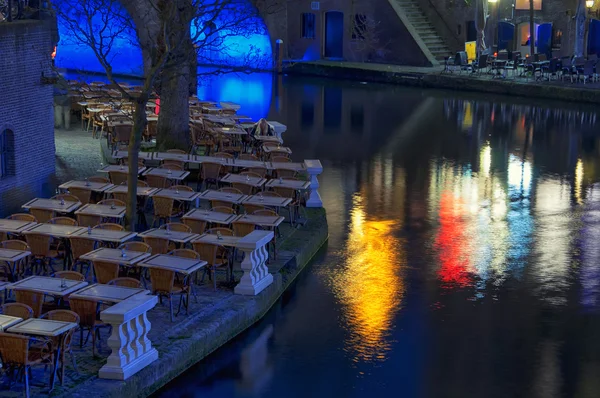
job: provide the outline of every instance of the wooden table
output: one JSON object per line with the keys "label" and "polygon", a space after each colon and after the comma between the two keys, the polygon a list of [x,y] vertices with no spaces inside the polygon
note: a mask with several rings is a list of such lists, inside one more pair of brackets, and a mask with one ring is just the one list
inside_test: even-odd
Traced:
{"label": "wooden table", "polygon": [[140,237],[157,237],[167,239],[172,242],[185,244],[185,243],[189,242],[198,236],[197,234],[177,231],[168,231],[165,229],[159,229],[155,228],[146,231],[139,234]]}
{"label": "wooden table", "polygon": [[174,271],[185,275],[189,275],[208,264],[206,261],[183,257],[160,254],[159,255],[155,255],[137,264],[142,267],[164,269]]}
{"label": "wooden table", "polygon": [[227,192],[223,192],[214,190],[206,190],[199,195],[199,199],[210,200],[215,200],[233,203],[235,204],[239,204],[248,197],[246,195]]}
{"label": "wooden table", "polygon": [[290,204],[292,200],[291,198],[277,197],[268,196],[264,196],[260,195],[256,195],[248,196],[241,204],[247,204],[259,206],[280,207],[284,207]]}
{"label": "wooden table", "polygon": [[138,294],[149,294],[148,290],[137,288],[124,287],[104,284],[95,284],[84,288],[70,295],[70,298],[74,298],[89,299],[102,302],[117,303]]}
{"label": "wooden table", "polygon": [[[8,289],[14,290],[27,290],[54,296],[57,297],[63,297],[88,285],[88,282],[41,276],[32,276],[13,283]],[[64,287],[62,287],[63,281],[64,283]]]}
{"label": "wooden table", "polygon": [[274,146],[264,146],[263,144],[262,151],[269,154],[273,152],[282,153],[292,154],[292,150],[288,147],[282,146],[272,147]]}
{"label": "wooden table", "polygon": [[22,205],[22,208],[27,209],[35,209],[50,210],[62,213],[69,213],[74,211],[82,205],[80,202],[63,201],[51,199],[36,198]]}
{"label": "wooden table", "polygon": [[19,220],[5,219],[0,219],[0,232],[19,234],[37,225],[36,222],[23,221]]}
{"label": "wooden table", "polygon": [[150,256],[151,254],[144,252],[140,252],[125,250],[125,257],[122,256],[122,251],[118,249],[104,248],[100,248],[81,256],[81,259],[92,261],[99,261],[124,265],[134,265],[140,261]]}
{"label": "wooden table", "polygon": [[[138,186],[137,189],[137,193],[136,191],[137,196],[150,196],[152,195],[159,190],[159,188],[145,187]],[[114,186],[109,189],[105,192],[106,194],[117,193],[127,193],[128,189],[126,185],[117,185],[119,186]]]}
{"label": "wooden table", "polygon": [[84,230],[77,234],[78,237],[85,238],[105,242],[119,243],[123,243],[136,237],[138,233],[127,231],[120,231],[104,229],[90,229],[92,231]]}
{"label": "wooden table", "polygon": [[[60,337],[60,342],[56,348],[52,373],[50,380],[50,392],[54,387],[58,366],[59,359],[61,356],[61,352],[64,342],[64,337],[69,330],[79,327],[77,323],[59,321],[44,319],[31,318],[8,328],[7,332],[12,333],[46,337]],[[63,374],[64,360],[61,366],[61,374]]]}
{"label": "wooden table", "polygon": [[216,245],[232,247],[235,246],[242,237],[234,236],[230,236],[222,235],[220,240],[217,235],[209,234],[202,234],[191,242],[199,242],[211,244]]}
{"label": "wooden table", "polygon": [[122,219],[125,215],[126,211],[126,207],[124,206],[98,205],[100,204],[86,204],[75,212],[76,216],[78,214],[94,216],[99,216],[103,217],[110,218]]}
{"label": "wooden table", "polygon": [[33,233],[45,235],[54,237],[59,238],[69,238],[78,235],[81,231],[86,231],[85,227],[55,224],[37,224],[36,226],[28,230],[23,232],[23,234],[28,234]]}
{"label": "wooden table", "polygon": [[160,176],[164,177],[168,179],[180,181],[187,177],[191,173],[188,171],[184,171],[174,170],[159,168],[150,168],[142,174],[145,176],[150,175],[156,176]]}
{"label": "wooden table", "polygon": [[211,223],[223,224],[224,225],[229,225],[236,219],[237,215],[212,211],[201,209],[194,209],[186,213],[182,218],[182,220],[186,219],[190,219],[204,221]]}
{"label": "wooden table", "polygon": [[269,162],[269,164],[268,168],[271,169],[275,169],[273,170],[280,169],[291,170],[299,172],[304,171],[306,170],[306,166],[302,163],[294,162]]}
{"label": "wooden table", "polygon": [[245,175],[234,174],[228,173],[222,179],[221,177],[221,182],[231,183],[238,183],[248,185],[253,187],[258,188],[262,187],[267,181],[265,178],[249,176]]}
{"label": "wooden table", "polygon": [[[123,165],[108,165],[96,171],[99,172],[103,173],[118,172],[123,172],[128,173],[129,171],[129,166]],[[143,167],[138,167],[138,174],[139,174],[143,173],[146,169],[146,167],[141,166]]]}
{"label": "wooden table", "polygon": [[265,187],[278,187],[289,188],[297,190],[303,190],[309,188],[311,182],[307,181],[297,180],[293,180],[282,178],[284,179],[273,179],[266,183]]}
{"label": "wooden table", "polygon": [[93,182],[76,180],[72,180],[59,186],[59,189],[66,190],[70,188],[80,188],[102,193],[113,186],[112,184],[108,183]]}
{"label": "wooden table", "polygon": [[0,315],[0,331],[4,332],[6,329],[22,321],[22,318],[18,317],[11,316],[5,315]]}
{"label": "wooden table", "polygon": [[235,218],[234,222],[239,223],[243,223],[259,225],[259,226],[264,227],[274,228],[278,226],[283,222],[285,218],[281,216],[252,215],[240,215]]}
{"label": "wooden table", "polygon": [[152,196],[158,196],[171,198],[175,200],[182,201],[194,201],[200,194],[197,192],[193,192],[181,190],[169,189],[159,189],[158,191],[154,192]]}

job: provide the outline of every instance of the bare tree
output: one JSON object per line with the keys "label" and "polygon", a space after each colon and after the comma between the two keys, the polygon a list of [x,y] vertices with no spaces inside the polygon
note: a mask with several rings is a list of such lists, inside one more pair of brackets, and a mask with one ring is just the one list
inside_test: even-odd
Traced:
{"label": "bare tree", "polygon": [[574,55],[577,57],[584,57],[586,21],[586,13],[585,0],[578,0],[576,12],[575,17],[575,36]]}
{"label": "bare tree", "polygon": [[[186,11],[179,8],[175,2],[167,1],[157,5],[153,0],[136,0],[140,10],[146,10],[144,14],[138,14],[138,20],[149,22],[145,27],[147,34],[138,36],[143,38],[149,63],[145,65],[141,90],[134,92],[128,90],[115,79],[113,71],[113,62],[116,55],[115,43],[134,29],[128,14],[117,0],[55,0],[54,4],[59,22],[75,41],[90,48],[103,68],[112,87],[120,96],[122,101],[132,104],[131,116],[133,123],[128,149],[129,169],[128,180],[127,222],[131,230],[135,229],[137,198],[137,170],[138,156],[141,146],[142,135],[147,123],[146,107],[152,96],[156,80],[171,54],[182,47],[182,33],[178,30],[171,30],[172,25],[164,21],[181,20]],[[158,23],[150,17],[154,13],[158,13],[161,17]],[[130,44],[140,46],[140,41]],[[140,32],[139,25],[136,32]]]}

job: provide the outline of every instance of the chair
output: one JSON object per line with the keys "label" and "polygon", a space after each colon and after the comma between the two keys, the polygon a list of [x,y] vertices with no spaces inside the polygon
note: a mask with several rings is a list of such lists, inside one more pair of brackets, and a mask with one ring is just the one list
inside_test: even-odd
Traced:
{"label": "chair", "polygon": [[126,171],[110,171],[109,174],[110,182],[115,185],[119,185],[127,182],[128,172]]}
{"label": "chair", "polygon": [[32,309],[33,313],[33,317],[38,318],[42,312],[42,306],[44,302],[44,294],[42,293],[26,290],[14,290],[15,297],[15,301],[26,305]]}
{"label": "chair", "polygon": [[32,208],[28,210],[34,218],[40,223],[45,223],[52,219],[55,215],[54,211],[45,209],[36,209]]}
{"label": "chair", "polygon": [[166,254],[169,250],[169,240],[165,238],[148,236],[144,236],[143,239],[146,244],[152,248],[152,254]]}
{"label": "chair", "polygon": [[94,358],[96,355],[96,338],[99,342],[101,341],[100,330],[101,327],[110,326],[105,324],[100,320],[98,318],[98,302],[93,300],[78,298],[71,298],[70,303],[71,310],[77,314],[80,319],[79,323],[80,329],[80,348],[82,348],[84,343],[83,333],[86,329],[89,331],[88,336],[85,341],[86,344],[90,334],[92,335],[92,341],[93,347],[92,349]]}
{"label": "chair", "polygon": [[49,224],[63,225],[70,226],[78,226],[78,224],[76,220],[72,218],[68,217],[55,217],[48,221]]}
{"label": "chair", "polygon": [[189,299],[191,289],[189,276],[185,277],[182,282],[177,282],[175,279],[175,272],[170,270],[155,268],[149,268],[152,290],[152,294],[158,295],[162,305],[162,298],[165,297],[169,302],[170,318],[172,323],[174,320],[173,314],[172,297],[175,295],[180,295],[180,299],[177,314],[178,315],[183,304],[186,310],[186,314],[188,313]]}
{"label": "chair", "polygon": [[30,249],[27,243],[21,240],[6,240],[1,242],[0,243],[0,247],[7,249],[14,250],[29,251]]}
{"label": "chair", "polygon": [[212,156],[216,158],[221,158],[232,159],[236,158],[231,153],[223,152],[217,152],[212,155]]}
{"label": "chair", "polygon": [[288,204],[289,215],[290,219],[290,223],[293,225],[294,220],[296,214],[299,214],[300,210],[300,202],[299,197],[296,190],[292,188],[286,187],[282,187],[275,185],[273,187],[275,193],[284,198],[288,198],[292,199],[292,202]]}
{"label": "chair", "polygon": [[168,188],[171,190],[177,190],[181,191],[194,192],[194,190],[190,187],[186,185],[174,185]]}
{"label": "chair", "polygon": [[[128,157],[125,157],[121,158],[120,163],[123,165],[127,165],[128,167],[130,163]],[[143,159],[138,159],[137,163],[138,167],[138,169],[144,167],[145,167],[145,163]]]}
{"label": "chair", "polygon": [[[274,235],[272,241],[270,242],[272,246],[273,250],[273,258],[276,259],[277,257],[277,248],[276,241],[277,237],[279,234],[278,227],[261,227],[259,228],[274,231]],[[264,208],[265,209],[256,210],[250,214],[260,216],[279,216],[278,213],[272,210]]]}
{"label": "chair", "polygon": [[243,153],[238,156],[238,159],[243,160],[249,160],[258,161],[259,159],[255,155],[246,153]]}
{"label": "chair", "polygon": [[77,197],[82,204],[86,204],[90,203],[92,192],[90,189],[81,188],[77,187],[70,187],[69,189],[69,193],[74,196]]}
{"label": "chair", "polygon": [[[67,332],[62,341],[63,343],[59,360],[62,365],[61,370],[62,374],[59,380],[64,380],[64,370],[65,364],[64,360],[67,353],[70,355],[73,368],[77,373],[78,371],[74,355],[73,354],[71,345],[73,336],[77,328],[72,328]],[[50,311],[42,315],[41,318],[44,319],[74,323],[80,324],[80,318],[78,314],[69,310],[60,309],[56,310]],[[60,343],[60,338],[56,337],[52,337],[52,342],[54,346],[58,346]]]}
{"label": "chair", "polygon": [[547,65],[543,65],[542,68],[542,73],[545,74],[549,81],[552,80],[553,75],[557,80],[558,78],[559,66],[559,59],[557,58],[552,58]]}
{"label": "chair", "polygon": [[248,167],[245,171],[254,173],[255,174],[263,178],[267,175],[268,171],[267,168],[263,167],[250,167],[249,169]]}
{"label": "chair", "polygon": [[294,178],[297,176],[297,172],[295,170],[287,169],[275,169],[275,177],[278,178]]}
{"label": "chair", "polygon": [[216,291],[216,269],[229,264],[226,251],[224,247],[217,245],[210,244],[202,242],[192,242],[193,250],[199,254],[201,259],[207,262],[207,263],[203,277],[209,272],[209,276],[213,281],[213,287]]}
{"label": "chair", "polygon": [[121,244],[118,248],[119,249],[124,249],[130,251],[132,251],[150,253],[152,252],[152,248],[147,244],[143,242],[139,242],[135,241],[133,242],[129,242]]}
{"label": "chair", "polygon": [[192,233],[191,229],[192,228],[187,225],[183,223],[167,223],[169,224],[165,224],[160,227],[162,229],[167,229],[167,228],[172,231],[191,233]]}
{"label": "chair", "polygon": [[206,233],[215,235],[219,233],[224,236],[235,236],[234,232],[232,229],[224,227],[215,227],[207,230]]}
{"label": "chair", "polygon": [[70,202],[79,202],[79,198],[76,196],[69,194],[59,194],[52,197],[50,198],[53,200],[62,200]]}
{"label": "chair", "polygon": [[118,231],[124,231],[124,227],[121,225],[113,223],[101,223],[103,224],[99,224],[93,227],[93,229],[100,229]]}
{"label": "chair", "polygon": [[278,163],[285,163],[292,162],[292,161],[289,157],[285,156],[275,156],[271,158],[271,162]]}
{"label": "chair", "polygon": [[230,206],[215,206],[210,209],[210,211],[229,214],[236,214],[236,211]]}
{"label": "chair", "polygon": [[62,279],[66,279],[76,281],[85,281],[85,276],[82,274],[78,272],[74,271],[58,271],[53,274],[53,277]]}
{"label": "chair", "polygon": [[458,70],[459,74],[464,70],[469,70],[470,66],[468,62],[468,57],[466,53],[467,52],[461,51],[461,52],[457,52],[454,58],[454,61],[452,65],[451,64],[453,72],[454,71]]}
{"label": "chair", "polygon": [[203,234],[205,230],[207,225],[206,221],[187,218],[182,218],[182,222],[186,225],[190,227],[192,233],[199,234]]}
{"label": "chair", "polygon": [[[89,260],[84,260],[80,257],[94,250],[100,242],[95,240],[82,237],[71,237],[69,239],[71,248],[71,252],[73,260],[73,270],[77,270],[76,269],[78,263],[80,266],[80,274],[87,276],[90,266]],[[88,266],[84,274],[83,270],[84,265]]]}
{"label": "chair", "polygon": [[[7,262],[1,262],[0,267],[4,268],[4,274],[7,280],[16,281],[17,275],[21,272],[20,269],[23,268],[23,271],[28,261],[28,258],[24,258],[14,263],[14,271],[10,268],[10,264]],[[7,240],[0,242],[0,247],[4,249],[16,250],[25,251],[30,251],[28,244],[24,241],[14,239],[16,240]]]}
{"label": "chair", "polygon": [[30,367],[38,365],[47,365],[52,362],[52,351],[49,341],[44,343],[39,349],[30,349],[30,342],[36,340],[29,337],[10,333],[0,332],[0,356],[2,360],[3,369],[12,381],[13,375],[22,375],[24,377],[25,389],[25,396],[29,398],[29,379],[31,375]]}
{"label": "chair", "polygon": [[236,236],[243,237],[247,235],[256,229],[256,225],[254,224],[249,223],[233,222],[232,225],[235,237]]}
{"label": "chair", "polygon": [[59,257],[59,253],[55,250],[50,250],[52,238],[46,235],[32,233],[25,235],[27,244],[30,247],[33,259],[32,263],[35,263],[43,268],[44,273],[46,273],[49,267],[53,274],[55,271],[51,262]]}
{"label": "chair", "polygon": [[126,207],[126,203],[120,200],[114,199],[105,199],[98,202],[98,205],[119,206]]}
{"label": "chair", "polygon": [[144,288],[142,283],[138,280],[134,278],[128,277],[118,277],[108,282],[107,284],[116,286],[134,288],[140,288],[140,289]]}
{"label": "chair", "polygon": [[488,70],[488,54],[481,54],[477,60],[471,63],[471,69],[473,73],[476,73],[481,74],[482,69],[483,70]]}
{"label": "chair", "polygon": [[155,175],[146,175],[145,177],[148,185],[153,188],[166,188],[169,186],[167,178],[163,176]]}
{"label": "chair", "polygon": [[201,165],[201,169],[199,174],[197,191],[199,191],[203,182],[208,190],[208,184],[211,184],[218,188],[219,179],[221,174],[222,165],[220,163],[204,162]]}
{"label": "chair", "polygon": [[265,210],[271,210],[267,208],[268,207],[258,205],[254,205],[246,203],[243,204],[243,205],[245,212],[249,214],[253,214],[258,211]]}
{"label": "chair", "polygon": [[99,261],[92,261],[94,273],[97,283],[105,284],[119,276],[119,264]]}
{"label": "chair", "polygon": [[94,177],[89,177],[88,180],[89,182],[106,183],[110,183],[110,180],[107,178],[103,177],[93,176]]}
{"label": "chair", "polygon": [[32,222],[37,222],[37,220],[32,214],[22,213],[16,213],[7,217],[7,219],[23,221]]}
{"label": "chair", "polygon": [[101,223],[104,217],[95,215],[80,214],[77,214],[77,221],[80,226],[85,227],[94,227]]}
{"label": "chair", "polygon": [[113,151],[117,149],[120,145],[128,145],[130,139],[133,126],[129,124],[118,124],[113,127],[113,132],[109,135],[110,139],[109,140],[111,144]]}
{"label": "chair", "polygon": [[173,199],[169,197],[157,196],[152,196],[154,211],[154,217],[153,226],[158,220],[159,227],[161,222],[169,223],[173,214],[174,203]]}
{"label": "chair", "polygon": [[167,253],[167,255],[179,257],[181,257],[193,259],[200,259],[200,255],[196,252],[194,250],[186,249],[175,249]]}
{"label": "chair", "polygon": [[4,315],[22,318],[24,321],[33,317],[33,309],[29,306],[25,304],[16,302],[14,303],[9,303],[2,305],[2,312]]}
{"label": "chair", "polygon": [[161,166],[162,169],[165,169],[179,171],[183,171],[184,169],[183,162],[181,162],[173,160],[168,160],[170,161],[165,161]]}

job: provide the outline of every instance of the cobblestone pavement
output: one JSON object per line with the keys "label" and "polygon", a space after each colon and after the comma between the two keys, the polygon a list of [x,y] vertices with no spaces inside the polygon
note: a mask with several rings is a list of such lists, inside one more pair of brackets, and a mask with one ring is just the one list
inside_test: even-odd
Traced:
{"label": "cobblestone pavement", "polygon": [[79,120],[75,120],[72,125],[70,130],[60,129],[55,129],[56,161],[56,180],[62,183],[77,178],[85,178],[97,174],[96,171],[103,160],[100,149],[100,140],[91,138],[91,133],[82,130]]}

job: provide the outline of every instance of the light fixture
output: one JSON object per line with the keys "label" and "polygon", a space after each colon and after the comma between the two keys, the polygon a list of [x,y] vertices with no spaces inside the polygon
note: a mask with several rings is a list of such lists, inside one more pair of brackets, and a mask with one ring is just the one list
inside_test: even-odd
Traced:
{"label": "light fixture", "polygon": [[488,3],[497,3],[498,0],[488,0]]}
{"label": "light fixture", "polygon": [[586,0],[585,3],[586,7],[589,9],[591,9],[594,5],[594,0]]}

